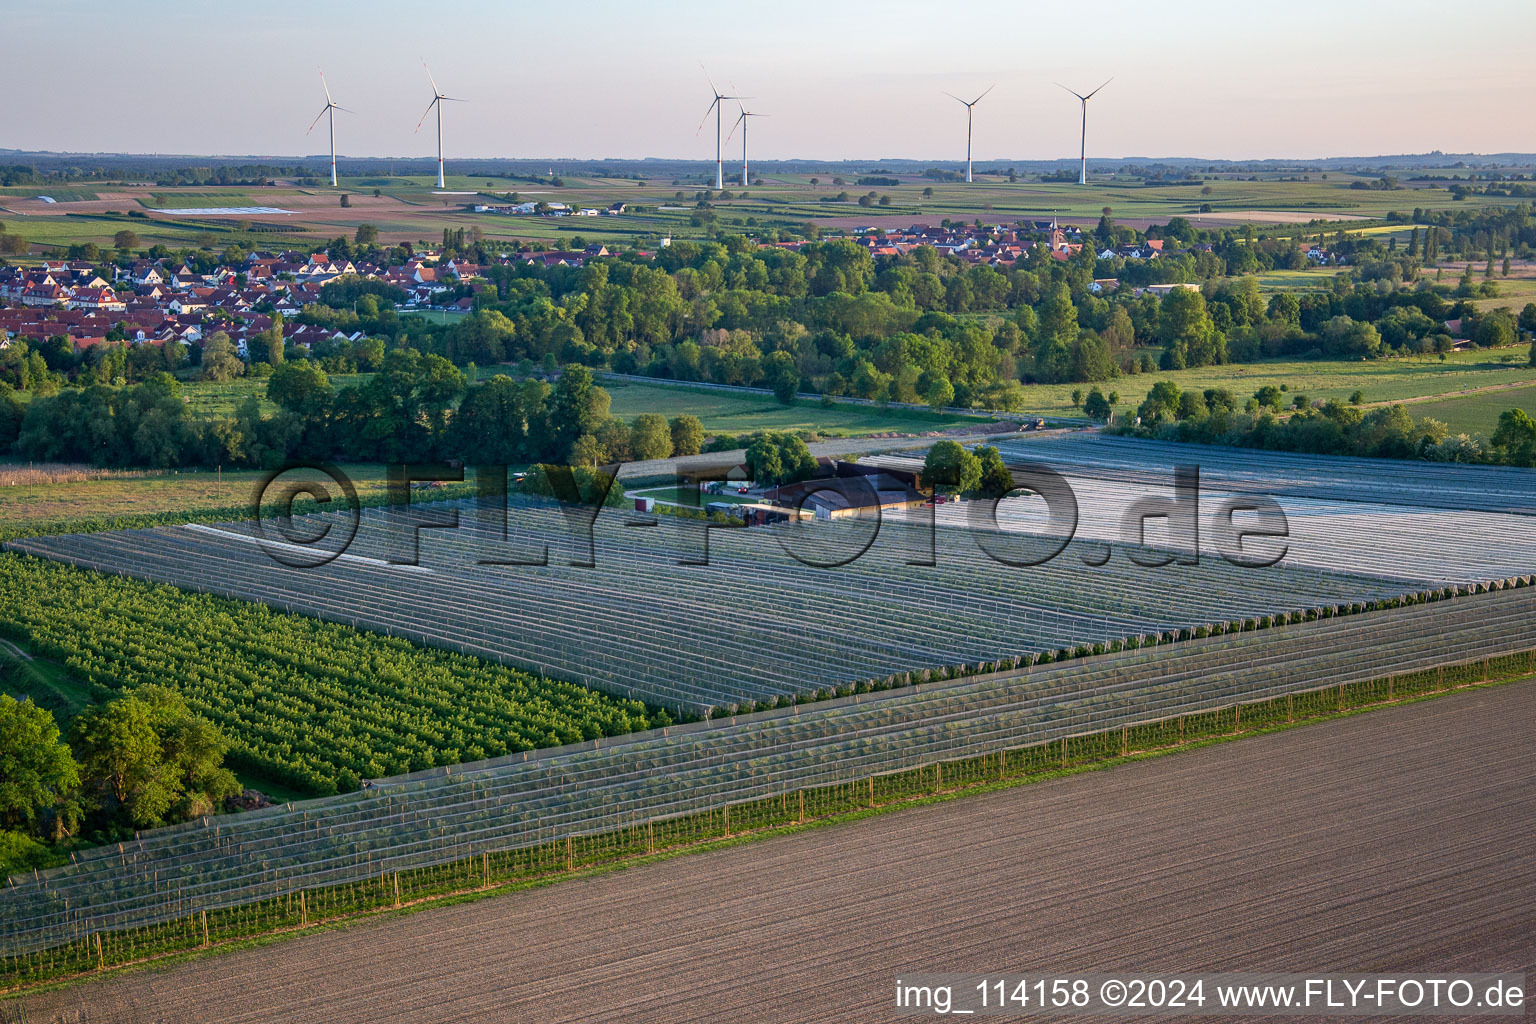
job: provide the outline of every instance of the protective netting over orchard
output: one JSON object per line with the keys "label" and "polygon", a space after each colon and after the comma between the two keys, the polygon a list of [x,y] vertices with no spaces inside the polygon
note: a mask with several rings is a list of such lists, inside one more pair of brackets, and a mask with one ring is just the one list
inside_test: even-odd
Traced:
{"label": "protective netting over orchard", "polygon": [[[1432,464],[1380,459],[1344,459],[1078,435],[1070,437],[1001,442],[998,449],[1010,465],[1044,464],[1067,480],[1078,506],[1076,537],[1123,547],[1127,515],[1141,500],[1173,498],[1176,467],[1198,467],[1200,540],[1204,551],[1219,533],[1227,508],[1256,498],[1273,500],[1286,523],[1281,566],[1319,569],[1435,585],[1466,584],[1524,574],[1536,567],[1536,473],[1526,469]],[[926,522],[931,516],[941,525],[965,525],[979,520],[1006,531],[1039,532],[1045,523],[1046,505],[1040,496],[1022,491],[998,504],[994,522],[989,506],[963,502],[891,515]],[[873,456],[863,461],[896,469],[921,469],[922,454]],[[1163,546],[1184,547],[1163,522],[1150,520],[1146,537]],[[1238,524],[1255,521],[1253,512],[1241,511],[1232,518]]]}
{"label": "protective netting over orchard", "polygon": [[91,932],[138,927],[329,886],[374,883],[400,872],[627,829],[819,787],[872,780],[907,770],[1021,749],[1177,719],[1181,736],[1185,717],[1280,700],[1281,721],[1291,700],[1343,706],[1344,687],[1381,682],[1380,698],[1425,690],[1487,677],[1492,664],[1505,674],[1530,671],[1536,640],[1536,588],[1525,585],[1469,594],[1421,594],[1397,608],[1307,621],[771,711],[727,722],[706,722],[390,779],[357,793],[155,830],[129,842],[76,854],[69,866],[12,880],[0,895],[0,952],[15,953],[72,943],[81,948]]}
{"label": "protective netting over orchard", "polygon": [[1284,494],[1333,500],[1536,515],[1536,473],[1522,468],[1317,455],[1209,445],[1187,444],[1088,434],[1005,440],[999,446],[1005,457],[1046,462],[1089,475],[1156,482],[1167,480],[1167,468],[1179,464],[1198,464],[1206,481],[1220,488],[1274,496]]}
{"label": "protective netting over orchard", "polygon": [[[32,538],[10,547],[88,567],[269,605],[485,657],[689,712],[780,698],[917,671],[975,671],[977,665],[1107,649],[1166,634],[1200,635],[1303,610],[1358,608],[1418,589],[1421,583],[1385,573],[1360,573],[1305,566],[1241,567],[1212,552],[1195,564],[1141,565],[1123,551],[1097,565],[1102,545],[1074,541],[1043,564],[1022,565],[1061,545],[1059,539],[885,517],[727,530],[663,515],[649,526],[646,517],[610,509],[597,516],[589,547],[584,525],[553,506],[514,503],[503,524],[499,511],[470,501],[409,510],[367,509],[348,553],[319,568],[289,568],[264,551],[249,523]],[[414,548],[412,517],[439,516],[459,511],[459,527],[420,531],[418,565],[394,565]],[[295,520],[295,531],[313,534],[323,523],[345,533],[344,512]],[[547,548],[546,565],[484,565],[485,558],[541,560]]]}

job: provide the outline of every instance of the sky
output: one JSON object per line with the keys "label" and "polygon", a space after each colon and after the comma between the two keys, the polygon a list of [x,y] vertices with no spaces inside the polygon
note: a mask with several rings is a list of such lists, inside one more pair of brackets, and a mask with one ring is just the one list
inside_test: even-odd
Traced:
{"label": "sky", "polygon": [[[876,2],[784,0],[749,5],[675,0],[646,4],[605,0],[318,3],[141,0],[109,5],[78,0],[0,0],[9,100],[0,106],[0,148],[98,152],[313,155],[325,152],[324,124],[305,132],[324,102],[318,70],[323,67],[336,101],[357,113],[337,115],[337,149],[342,155],[429,157],[436,146],[432,122],[413,132],[432,95],[423,58],[446,94],[467,100],[444,109],[446,157],[714,159],[714,119],[698,128],[712,95],[706,71],[723,90],[751,95],[747,108],[769,115],[751,124],[752,156],[761,159],[964,159],[965,111],[946,91],[969,97],[996,85],[975,111],[974,150],[977,161],[1076,157],[1079,143],[1079,103],[1056,83],[1084,92],[1114,76],[1089,107],[1087,150],[1090,157],[1309,158],[1407,153],[1536,151],[1536,65],[1525,50],[1536,26],[1534,0],[1486,0],[1464,5],[1414,0],[1290,0],[1283,4],[1227,0]],[[739,155],[739,135],[725,152]]]}

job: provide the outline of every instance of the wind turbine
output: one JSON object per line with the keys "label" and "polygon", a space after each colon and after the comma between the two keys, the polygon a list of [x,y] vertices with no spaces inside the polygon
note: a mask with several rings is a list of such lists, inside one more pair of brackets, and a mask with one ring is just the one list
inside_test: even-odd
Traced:
{"label": "wind turbine", "polygon": [[743,134],[743,169],[742,184],[744,189],[749,184],[748,163],[748,122],[751,117],[771,116],[769,115],[746,111],[739,103],[740,115],[733,126],[731,133],[727,137],[727,142],[734,133],[736,126],[740,126]]}
{"label": "wind turbine", "polygon": [[959,97],[947,92],[945,94],[963,104],[967,110],[967,139],[966,182],[972,183],[972,161],[971,157],[972,123],[973,108],[986,95],[995,88],[995,84],[971,101],[966,101]]}
{"label": "wind turbine", "polygon": [[1061,87],[1078,98],[1081,102],[1082,108],[1082,134],[1080,146],[1080,157],[1081,163],[1079,184],[1086,184],[1086,111],[1088,101],[1099,91],[1113,80],[1113,76],[1087,95],[1079,94],[1064,85],[1056,83]]}
{"label": "wind turbine", "polygon": [[320,75],[327,102],[324,108],[312,123],[305,135],[310,134],[321,118],[330,115],[329,131],[330,139],[331,174],[331,183],[333,187],[337,186],[336,153],[334,131],[334,111],[339,110],[351,113],[353,112],[334,103],[324,78],[323,69]]}
{"label": "wind turbine", "polygon": [[723,190],[723,167],[721,157],[722,135],[722,100],[744,100],[752,97],[727,95],[719,93],[718,89],[705,71],[706,77],[709,81],[713,96],[713,100],[696,131],[696,135],[700,132],[710,112],[716,113],[717,121],[717,164],[716,191]]}
{"label": "wind turbine", "polygon": [[446,96],[437,86],[428,66],[424,60],[423,65],[426,70],[433,89],[434,98],[424,113],[416,128],[418,133],[427,115],[432,113],[434,106],[437,112],[438,189],[445,189],[442,141],[442,109],[441,105],[442,101],[466,102],[463,100]]}

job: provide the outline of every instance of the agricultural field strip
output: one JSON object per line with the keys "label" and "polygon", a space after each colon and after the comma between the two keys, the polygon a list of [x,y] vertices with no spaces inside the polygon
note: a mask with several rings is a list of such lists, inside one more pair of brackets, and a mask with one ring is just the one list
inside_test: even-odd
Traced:
{"label": "agricultural field strip", "polygon": [[[500,529],[464,514],[459,531],[424,531],[420,567],[407,572],[373,565],[400,550],[391,513],[368,509],[346,564],[299,571],[274,564],[231,525],[225,537],[175,528],[38,538],[10,542],[13,549],[371,628],[563,676],[662,704],[696,709],[882,677],[891,673],[980,662],[1296,610],[1397,596],[1416,588],[1411,582],[1306,569],[1240,569],[1215,559],[1198,566],[1140,567],[1123,560],[1089,571],[1070,550],[1046,565],[1021,570],[995,563],[975,545],[971,531],[954,530],[936,541],[937,567],[903,564],[927,539],[921,526],[891,523],[882,528],[883,548],[839,569],[811,569],[779,550],[774,530],[710,530],[710,566],[678,566],[685,552],[697,556],[699,525],[667,520],[654,529],[630,529],[618,514],[598,518],[595,570],[569,567],[561,549],[568,530],[558,512],[522,509],[509,516],[509,544],[486,547]],[[488,550],[527,552],[549,543],[551,566],[494,568],[469,565]],[[806,550],[858,537],[858,524],[818,524]],[[762,653],[780,648],[785,636],[795,636],[797,659],[764,660]],[[738,610],[727,626],[714,611],[724,597]]]}
{"label": "agricultural field strip", "polygon": [[[1286,517],[1285,557],[1278,564],[1438,584],[1463,584],[1518,575],[1536,565],[1536,517],[1367,502],[1338,501],[1282,495],[1275,499]],[[1163,486],[1078,474],[1062,467],[1079,505],[1076,538],[1121,544],[1123,518],[1137,500],[1147,497],[1173,498],[1171,474]],[[1039,496],[1026,493],[1005,499],[996,508],[995,527],[1007,531],[1042,533],[1047,523],[1047,507]],[[888,511],[889,518],[925,524],[932,515],[939,525],[969,526],[973,517],[990,529],[992,512],[983,504],[957,501],[931,509]],[[1200,490],[1200,535],[1204,557],[1219,557],[1212,544],[1223,517],[1219,511],[1229,499],[1249,497],[1243,492],[1216,490],[1205,484]],[[921,469],[921,458],[876,455],[865,462],[900,469]],[[1176,548],[1161,521],[1153,520],[1147,525],[1148,542],[1165,549]],[[1240,528],[1245,519],[1240,513],[1235,520]]]}
{"label": "agricultural field strip", "polygon": [[1536,903],[1536,876],[1526,869],[1536,818],[1529,776],[1536,688],[1518,685],[1049,783],[1029,786],[485,901],[323,933],[215,959],[33,995],[20,1005],[28,1020],[150,1022],[194,1019],[212,1024],[297,1019],[349,1024],[455,1019],[788,1022],[886,1019],[893,950],[908,964],[1047,963],[1064,970],[1131,970],[1152,963],[1193,970],[1229,970],[1258,961],[1285,970],[1517,969],[1528,961],[1529,907]]}
{"label": "agricultural field strip", "polygon": [[358,794],[149,833],[131,844],[91,852],[36,882],[24,878],[4,891],[6,949],[24,949],[72,939],[86,929],[136,925],[319,885],[364,880],[386,872],[605,830],[736,802],[1080,735],[1258,700],[1529,650],[1536,645],[1536,591],[1528,586],[1431,603],[1117,654],[1025,672],[1005,673],[832,706],[772,713],[724,726],[688,729],[521,761],[509,759],[397,779]]}
{"label": "agricultural field strip", "polygon": [[1199,465],[1202,486],[1274,496],[1287,495],[1337,501],[1350,501],[1536,516],[1536,472],[1527,469],[1304,454],[1124,438],[1092,434],[1073,434],[997,442],[1006,460],[1045,463],[1067,471],[1109,479],[1168,485],[1176,465]]}

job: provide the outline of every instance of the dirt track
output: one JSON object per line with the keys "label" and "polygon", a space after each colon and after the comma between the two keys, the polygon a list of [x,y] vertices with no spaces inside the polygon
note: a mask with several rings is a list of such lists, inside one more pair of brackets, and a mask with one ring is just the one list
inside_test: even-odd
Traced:
{"label": "dirt track", "polygon": [[33,997],[23,1003],[29,1021],[327,1021],[884,1021],[892,980],[899,970],[974,971],[1006,969],[1531,970],[1536,940],[1536,873],[1530,868],[1536,816],[1536,685],[1523,682],[1116,769],[890,815],[296,941]]}

